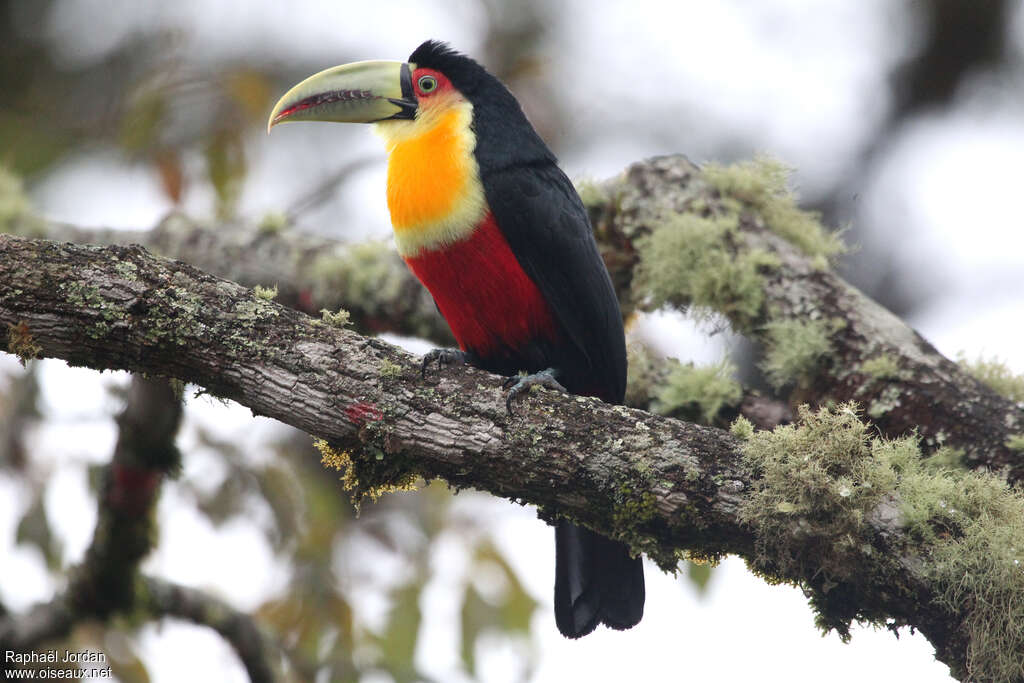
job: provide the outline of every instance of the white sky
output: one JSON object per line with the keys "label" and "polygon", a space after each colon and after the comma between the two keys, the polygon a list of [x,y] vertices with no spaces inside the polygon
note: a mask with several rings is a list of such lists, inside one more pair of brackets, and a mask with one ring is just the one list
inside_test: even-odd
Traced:
{"label": "white sky", "polygon": [[[570,176],[606,177],[645,155],[681,151],[700,161],[727,147],[733,155],[765,151],[798,167],[796,182],[808,196],[827,189],[845,172],[888,109],[886,74],[913,43],[890,0],[668,2],[596,3],[567,0],[572,30],[543,56],[544,65],[565,88],[573,116],[562,136],[576,143],[563,159]],[[959,110],[914,123],[885,151],[859,201],[858,221],[876,230],[911,277],[924,278],[932,297],[911,322],[945,354],[996,354],[1024,373],[1024,231],[1017,204],[1024,136],[1023,102],[983,84],[964,93]],[[717,572],[709,595],[700,601],[689,584],[648,568],[648,611],[641,625],[626,633],[600,632],[575,643],[558,637],[549,608],[553,571],[551,531],[524,508],[466,494],[457,502],[493,519],[496,537],[543,606],[535,616],[534,645],[542,654],[534,681],[591,681],[717,679],[788,681],[950,680],[923,637],[858,629],[850,646],[817,634],[803,596],[793,588],[765,586],[731,559]],[[97,59],[138,29],[155,24],[181,27],[186,51],[200,59],[307,60],[314,69],[348,59],[403,58],[425,37],[442,37],[468,52],[477,51],[483,19],[477,2],[312,2],[302,3],[181,0],[172,4],[68,0],[44,30],[69,61]],[[241,205],[251,215],[281,208],[308,186],[353,158],[381,157],[334,201],[305,218],[307,227],[356,239],[388,233],[383,197],[383,151],[370,131],[354,126],[291,126],[251,141],[247,150],[255,165]],[[42,377],[48,424],[33,435],[32,466],[40,475],[53,470],[46,506],[73,563],[84,552],[96,515],[86,492],[85,465],[106,461],[114,441],[113,406],[101,387],[115,378],[44,361]],[[282,586],[288,569],[278,566],[254,522],[240,521],[216,531],[190,508],[173,483],[160,502],[161,545],[145,565],[150,572],[213,590],[244,610]],[[36,204],[49,216],[79,223],[134,227],[152,225],[169,207],[150,172],[102,150],[69,161],[35,189]],[[229,648],[203,629],[176,624],[145,628],[141,642],[155,682],[245,680]],[[0,566],[4,567],[3,602],[19,609],[55,591],[35,551],[13,547],[14,524],[28,500],[14,483],[0,475]],[[427,618],[418,655],[424,671],[442,680],[460,680],[450,597],[439,583],[424,595]],[[660,316],[644,324],[659,346],[684,359],[715,360],[725,344],[673,316]],[[192,401],[187,414],[188,424],[215,423],[234,439],[250,439],[253,454],[272,425],[254,421],[245,409]],[[485,681],[512,680],[515,647],[499,643],[480,657]],[[189,454],[184,475],[196,481],[218,476],[215,459]],[[186,196],[186,209],[200,215],[210,210],[211,197],[201,191]],[[433,563],[459,562],[457,539]],[[0,370],[18,371],[10,357],[0,357]],[[1024,13],[1017,14],[1017,36],[1024,34]]]}

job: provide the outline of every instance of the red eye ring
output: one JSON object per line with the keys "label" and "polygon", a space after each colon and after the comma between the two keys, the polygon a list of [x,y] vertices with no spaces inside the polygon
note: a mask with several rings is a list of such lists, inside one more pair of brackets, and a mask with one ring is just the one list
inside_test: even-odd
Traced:
{"label": "red eye ring", "polygon": [[430,75],[423,75],[418,79],[417,83],[419,90],[425,94],[432,92],[438,87],[438,82],[436,78]]}

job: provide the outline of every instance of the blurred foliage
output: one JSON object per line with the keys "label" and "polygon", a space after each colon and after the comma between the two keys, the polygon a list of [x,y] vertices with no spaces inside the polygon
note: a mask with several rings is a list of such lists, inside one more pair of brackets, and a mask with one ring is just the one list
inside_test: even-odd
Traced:
{"label": "blurred foliage", "polygon": [[[111,49],[101,59],[81,62],[55,58],[43,28],[58,2],[41,0],[33,3],[10,3],[0,9],[0,81],[6,95],[0,107],[0,137],[5,141],[0,161],[31,180],[73,154],[104,148],[116,149],[126,160],[149,167],[170,202],[179,204],[190,183],[208,183],[215,193],[217,218],[232,218],[248,171],[246,141],[260,125],[283,76],[243,64],[221,63],[211,68],[182,59],[175,34],[169,29],[152,26]],[[202,172],[189,171],[190,159],[200,159]]]}

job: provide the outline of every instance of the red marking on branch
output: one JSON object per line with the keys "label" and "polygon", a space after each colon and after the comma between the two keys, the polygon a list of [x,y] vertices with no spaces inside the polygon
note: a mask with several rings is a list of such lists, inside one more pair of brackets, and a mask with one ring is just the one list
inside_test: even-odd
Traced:
{"label": "red marking on branch", "polygon": [[383,419],[383,412],[373,403],[362,402],[346,406],[343,411],[347,418],[356,425],[361,425],[367,422],[375,422]]}

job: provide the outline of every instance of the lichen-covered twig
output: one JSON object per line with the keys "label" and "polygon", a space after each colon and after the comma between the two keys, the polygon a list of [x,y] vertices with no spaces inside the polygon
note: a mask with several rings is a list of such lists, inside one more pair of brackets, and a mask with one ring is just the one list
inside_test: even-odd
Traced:
{"label": "lichen-covered twig", "polygon": [[154,258],[139,247],[90,247],[0,236],[0,323],[24,323],[44,355],[99,369],[116,368],[179,377],[322,438],[325,460],[344,467],[354,495],[369,494],[419,475],[538,505],[542,517],[566,516],[629,543],[669,569],[685,550],[692,557],[714,559],[727,552],[741,555],[770,579],[798,583],[808,591],[822,626],[845,632],[851,619],[892,626],[911,625],[924,633],[957,677],[965,680],[1020,679],[1024,674],[1013,654],[1024,648],[1024,580],[1017,564],[1024,549],[1024,502],[996,476],[929,470],[915,441],[884,442],[849,406],[804,417],[802,426],[755,434],[740,420],[732,434],[585,398],[544,392],[531,397],[514,418],[507,415],[497,378],[470,367],[451,368],[434,383],[422,382],[418,360],[383,342],[328,325],[182,263]]}

